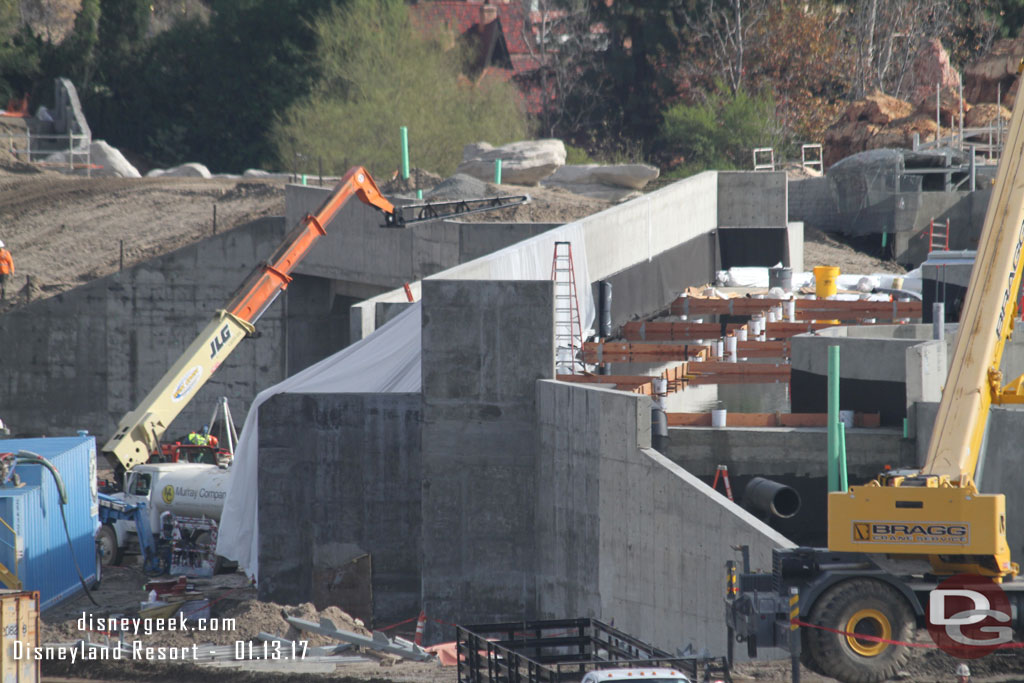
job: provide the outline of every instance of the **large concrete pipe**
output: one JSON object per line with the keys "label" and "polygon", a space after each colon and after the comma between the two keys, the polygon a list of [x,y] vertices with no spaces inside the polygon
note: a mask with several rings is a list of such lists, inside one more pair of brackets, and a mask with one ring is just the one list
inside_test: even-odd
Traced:
{"label": "large concrete pipe", "polygon": [[783,484],[760,477],[754,477],[749,481],[744,490],[744,504],[755,510],[782,518],[791,518],[799,511],[801,504],[800,494],[793,488]]}

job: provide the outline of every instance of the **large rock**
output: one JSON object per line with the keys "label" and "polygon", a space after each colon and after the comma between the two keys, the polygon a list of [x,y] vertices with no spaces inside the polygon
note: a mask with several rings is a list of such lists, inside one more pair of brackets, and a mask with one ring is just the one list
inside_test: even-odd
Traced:
{"label": "large rock", "polygon": [[984,103],[973,106],[965,116],[965,127],[979,128],[998,125],[997,121],[1000,117],[1003,121],[1004,131],[1007,126],[1011,116],[1010,110],[1005,107],[992,103]]}
{"label": "large rock", "polygon": [[896,120],[909,116],[913,110],[912,104],[877,91],[862,99],[854,102],[849,105],[843,114],[841,120],[853,123],[860,122],[865,122],[877,125],[884,125]]}
{"label": "large rock", "polygon": [[[967,102],[961,100],[958,88],[946,87],[939,91],[939,105],[940,121],[943,126],[949,126],[951,121],[958,126],[961,107],[966,117],[972,106]],[[934,88],[929,92],[922,92],[919,100],[916,100],[915,113],[935,118],[936,110],[936,94]]]}
{"label": "large rock", "polygon": [[190,162],[168,169],[154,169],[147,173],[147,177],[198,177],[208,179],[212,177],[210,172],[206,166],[200,163],[194,162]]}
{"label": "large rock", "polygon": [[646,164],[592,165],[569,165],[558,168],[552,175],[541,182],[543,186],[560,187],[579,195],[611,201],[622,201],[637,195],[639,190],[660,174],[658,168]]}
{"label": "large rock", "polygon": [[[117,177],[140,178],[141,174],[118,150],[102,140],[96,140],[91,143],[89,149],[89,162],[94,167],[89,169],[79,168],[74,169],[75,174],[84,175],[88,174],[94,177]],[[58,152],[47,157],[46,162],[54,164],[68,164],[68,152]],[[85,162],[84,155],[76,153],[72,161],[76,163],[81,163]]]}
{"label": "large rock", "polygon": [[535,185],[565,164],[566,152],[563,142],[554,138],[543,140],[514,142],[497,148],[487,143],[473,143],[465,146],[463,152],[463,162],[456,168],[456,173],[468,175],[489,182],[494,180],[495,159],[502,159],[501,183],[524,185]]}
{"label": "large rock", "polygon": [[917,102],[931,94],[934,110],[934,97],[937,85],[940,90],[949,89],[959,93],[960,83],[959,74],[952,68],[949,55],[938,38],[932,38],[925,43],[919,51],[912,66],[915,88],[909,101]]}
{"label": "large rock", "polygon": [[1002,39],[996,41],[989,52],[967,66],[964,71],[964,96],[968,101],[976,103],[986,102],[993,103],[999,98],[1004,106],[1011,107],[1016,93],[1018,80],[1016,74],[1021,55],[1024,54],[1024,37]]}

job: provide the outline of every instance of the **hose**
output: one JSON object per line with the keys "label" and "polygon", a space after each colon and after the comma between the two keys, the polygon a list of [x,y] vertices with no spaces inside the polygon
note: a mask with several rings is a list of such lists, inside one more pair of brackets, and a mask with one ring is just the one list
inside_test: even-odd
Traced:
{"label": "hose", "polygon": [[65,507],[68,502],[67,490],[56,467],[44,457],[36,453],[24,450],[19,450],[16,457],[18,462],[38,464],[46,468],[53,478],[58,490],[60,498],[60,510],[68,546],[71,552],[71,556],[77,575],[85,593],[94,606],[99,606],[88,587],[76,559],[66,516]]}

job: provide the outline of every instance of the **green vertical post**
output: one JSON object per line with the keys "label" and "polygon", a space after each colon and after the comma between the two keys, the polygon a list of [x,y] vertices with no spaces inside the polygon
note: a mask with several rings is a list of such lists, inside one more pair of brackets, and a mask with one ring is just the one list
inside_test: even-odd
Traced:
{"label": "green vertical post", "polygon": [[418,189],[417,192],[417,199],[421,200],[423,197],[423,193],[422,189]]}
{"label": "green vertical post", "polygon": [[499,158],[495,160],[494,175],[494,179],[495,184],[501,184],[502,172],[502,160]]}
{"label": "green vertical post", "polygon": [[839,491],[839,370],[839,347],[834,345],[828,347],[827,384],[827,425],[828,431],[827,452],[828,492]]}
{"label": "green vertical post", "polygon": [[846,424],[840,422],[839,427],[839,456],[838,460],[839,466],[839,490],[843,492],[848,491],[847,468],[845,433]]}
{"label": "green vertical post", "polygon": [[405,126],[400,127],[401,137],[402,169],[401,168],[402,179],[408,179],[410,174],[409,163],[408,136],[408,128]]}
{"label": "green vertical post", "polygon": [[302,174],[301,177],[301,185],[306,186],[307,184],[307,174]]}

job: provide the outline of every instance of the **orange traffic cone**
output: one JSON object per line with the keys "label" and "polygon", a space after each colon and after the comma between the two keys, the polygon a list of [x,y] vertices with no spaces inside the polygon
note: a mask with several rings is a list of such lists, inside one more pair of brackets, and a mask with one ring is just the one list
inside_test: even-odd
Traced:
{"label": "orange traffic cone", "polygon": [[422,646],[422,639],[425,626],[426,618],[425,612],[421,610],[418,618],[415,635],[414,642],[417,646]]}

